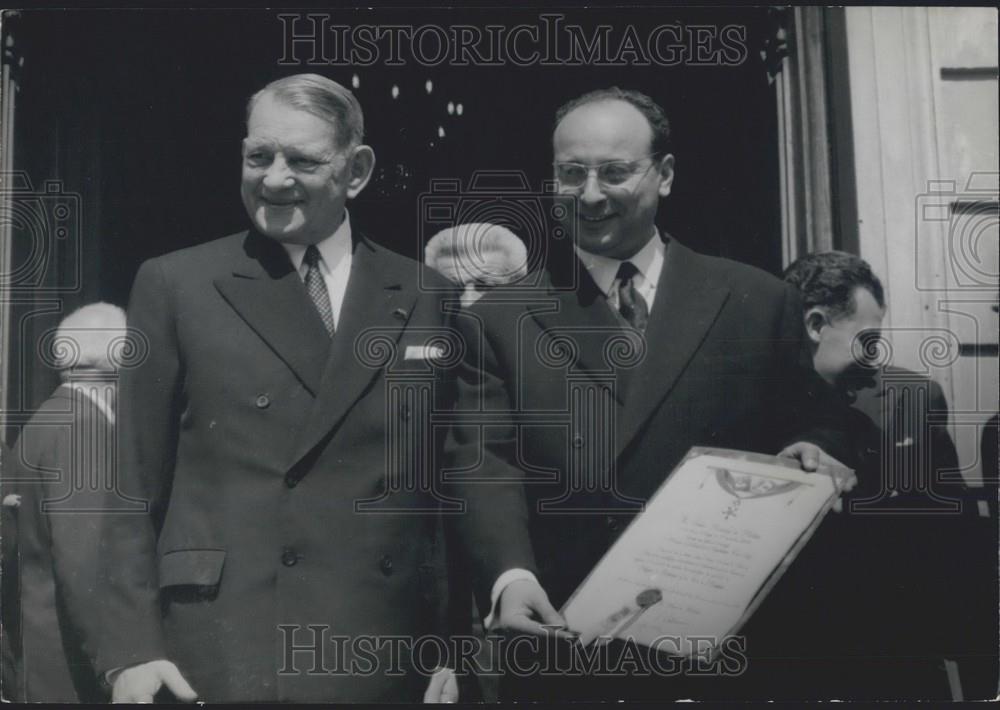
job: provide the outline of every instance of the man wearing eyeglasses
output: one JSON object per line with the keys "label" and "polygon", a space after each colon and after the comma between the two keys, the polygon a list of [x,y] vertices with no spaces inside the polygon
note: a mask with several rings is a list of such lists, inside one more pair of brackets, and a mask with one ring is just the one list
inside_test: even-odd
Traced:
{"label": "man wearing eyeglasses", "polygon": [[[835,459],[850,461],[845,425],[826,385],[811,371],[796,291],[774,277],[750,266],[697,254],[655,226],[659,201],[670,194],[675,175],[669,124],[660,106],[642,93],[614,88],[588,93],[558,110],[553,137],[555,175],[560,193],[577,197],[577,219],[570,214],[564,226],[574,235],[575,258],[547,265],[544,298],[513,300],[501,291],[479,300],[469,311],[480,320],[483,337],[466,338],[475,348],[460,387],[461,409],[512,413],[507,426],[456,427],[459,456],[491,476],[524,475],[540,581],[556,608],[563,604],[691,446],[714,446],[780,454],[798,459],[806,471],[823,471]],[[663,664],[651,669],[649,659],[616,665],[613,649],[610,668],[568,669],[550,655],[561,652],[552,642],[537,667],[524,662],[506,678],[506,696],[514,698],[646,699],[700,695],[705,685],[687,686]],[[569,411],[569,425],[555,418]],[[530,422],[535,413],[549,417]]]}

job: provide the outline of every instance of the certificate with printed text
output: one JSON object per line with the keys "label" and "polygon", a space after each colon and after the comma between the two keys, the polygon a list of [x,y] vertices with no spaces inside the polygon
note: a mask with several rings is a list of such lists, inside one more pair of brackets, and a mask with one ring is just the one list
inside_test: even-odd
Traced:
{"label": "certificate with printed text", "polygon": [[[833,477],[824,473],[805,473],[796,461],[746,452],[695,447],[685,457],[571,597],[562,610],[570,629],[579,632],[582,644],[610,638],[625,638],[669,652],[691,655],[714,646],[743,625],[812,534],[837,497]],[[848,477],[849,469],[838,469],[833,476]]]}

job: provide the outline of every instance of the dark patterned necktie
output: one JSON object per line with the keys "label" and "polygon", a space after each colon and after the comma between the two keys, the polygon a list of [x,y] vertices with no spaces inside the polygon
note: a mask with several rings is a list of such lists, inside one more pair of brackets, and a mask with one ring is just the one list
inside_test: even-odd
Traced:
{"label": "dark patterned necktie", "polygon": [[335,327],[332,309],[327,288],[319,267],[320,255],[315,245],[310,245],[306,250],[303,261],[308,267],[305,279],[305,285],[309,295],[316,307],[326,329],[331,337],[334,333]]}
{"label": "dark patterned necktie", "polygon": [[634,278],[638,271],[637,267],[629,261],[623,261],[620,266],[616,275],[619,311],[622,316],[632,327],[641,332],[645,329],[648,319],[648,306],[645,300],[635,287]]}

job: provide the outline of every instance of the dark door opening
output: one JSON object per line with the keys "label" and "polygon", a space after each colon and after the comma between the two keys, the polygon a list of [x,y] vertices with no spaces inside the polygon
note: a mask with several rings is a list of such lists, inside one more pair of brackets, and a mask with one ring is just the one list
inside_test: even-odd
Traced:
{"label": "dark door opening", "polygon": [[[734,258],[777,273],[781,266],[776,100],[760,53],[773,30],[765,9],[652,8],[536,10],[504,9],[400,9],[334,10],[325,14],[330,25],[474,27],[534,27],[544,34],[553,13],[587,40],[604,35],[608,44],[589,61],[521,66],[509,58],[498,66],[457,66],[448,60],[431,67],[409,59],[391,67],[386,59],[366,67],[319,63],[282,67],[287,29],[276,11],[25,11],[7,23],[8,61],[24,61],[17,71],[15,164],[37,187],[54,179],[82,205],[78,244],[53,250],[52,285],[79,273],[79,286],[60,293],[61,306],[12,333],[11,378],[20,378],[25,401],[8,397],[10,409],[29,409],[50,391],[54,375],[36,360],[33,337],[80,303],[101,299],[124,305],[136,270],[144,259],[244,229],[246,222],[239,196],[240,147],[246,98],[269,80],[291,73],[313,70],[352,86],[365,110],[367,139],[379,158],[376,178],[352,208],[353,220],[373,239],[410,256],[420,255],[418,201],[433,179],[456,178],[464,184],[477,170],[522,170],[532,190],[550,177],[552,116],[561,103],[588,90],[614,85],[641,90],[663,104],[673,125],[677,165],[674,191],[661,208],[660,225],[697,251]],[[669,25],[682,60],[675,66],[641,65],[641,55],[621,50],[630,33],[644,43],[657,28]],[[697,61],[698,41],[711,54],[726,27],[739,46],[736,64],[719,58]],[[11,323],[19,323],[34,306],[16,303]],[[15,235],[14,266],[31,246]]]}

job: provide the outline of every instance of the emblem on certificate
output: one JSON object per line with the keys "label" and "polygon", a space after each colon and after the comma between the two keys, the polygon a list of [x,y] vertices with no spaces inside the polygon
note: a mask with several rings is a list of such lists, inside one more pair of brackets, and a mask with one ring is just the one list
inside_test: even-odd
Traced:
{"label": "emblem on certificate", "polygon": [[831,474],[803,472],[795,461],[748,452],[695,447],[673,471],[665,474],[663,484],[571,597],[562,610],[570,629],[579,633],[581,644],[618,637],[662,649],[661,639],[672,638],[682,655],[704,654],[704,639],[713,639],[715,647],[740,629],[807,541],[839,494],[833,477],[847,477],[852,472],[843,468]]}

